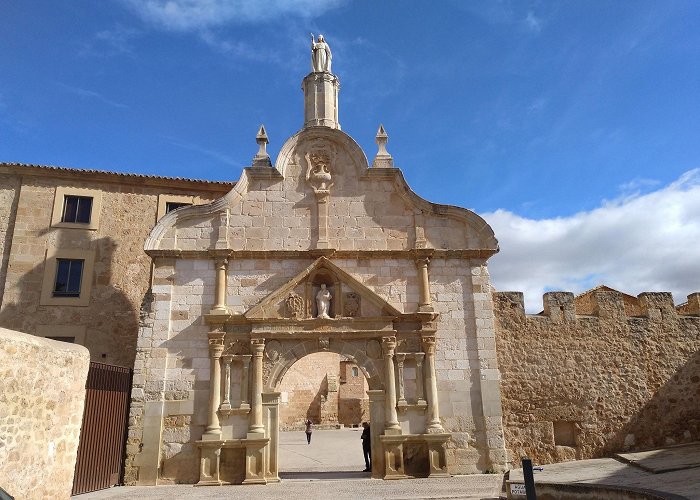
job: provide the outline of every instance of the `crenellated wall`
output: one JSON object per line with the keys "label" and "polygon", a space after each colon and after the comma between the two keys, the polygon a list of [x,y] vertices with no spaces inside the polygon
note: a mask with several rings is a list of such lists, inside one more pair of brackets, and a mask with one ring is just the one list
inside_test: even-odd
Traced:
{"label": "crenellated wall", "polygon": [[497,355],[500,370],[506,444],[513,457],[527,456],[540,463],[597,457],[620,451],[656,447],[700,439],[700,293],[691,294],[686,303],[676,308],[670,293],[642,293],[636,298],[602,287],[575,298],[572,293],[554,292],[544,294],[544,311],[538,315],[525,315],[522,292],[494,292]]}

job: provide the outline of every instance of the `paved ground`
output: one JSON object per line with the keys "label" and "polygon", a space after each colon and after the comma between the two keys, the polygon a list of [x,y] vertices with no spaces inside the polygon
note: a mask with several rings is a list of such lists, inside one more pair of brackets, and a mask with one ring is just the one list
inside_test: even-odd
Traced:
{"label": "paved ground", "polygon": [[[234,497],[244,499],[286,499],[293,498],[334,500],[355,499],[415,499],[419,498],[442,499],[489,500],[498,498],[502,482],[502,475],[482,475],[458,476],[447,479],[420,479],[396,481],[371,480],[368,473],[361,472],[364,467],[359,429],[343,429],[330,431],[315,430],[309,446],[302,431],[280,433],[280,476],[283,482],[259,486],[195,487],[188,485],[145,487],[119,487],[74,497],[79,500],[118,499],[139,500],[176,500],[181,498],[210,499]],[[609,458],[544,465],[542,471],[535,471],[535,480],[549,482],[607,484],[650,489],[678,494],[694,500],[700,500],[700,443],[625,455],[619,459]],[[516,469],[510,472],[510,479],[522,479],[522,470]]]}
{"label": "paved ground", "polygon": [[[614,458],[593,459],[545,465],[542,471],[534,471],[535,481],[571,483],[605,484],[641,488],[677,494],[693,500],[700,500],[700,442],[688,445],[628,454],[631,464]],[[510,474],[510,479],[522,479],[522,469],[515,469]],[[634,462],[646,464],[646,470]],[[651,472],[651,467],[660,472]]]}
{"label": "paved ground", "polygon": [[369,473],[360,472],[365,468],[360,437],[361,429],[341,429],[337,430],[315,430],[312,436],[311,445],[307,445],[304,431],[280,433],[280,476],[284,481],[266,485],[207,487],[194,487],[190,485],[143,487],[118,487],[73,497],[77,500],[117,499],[143,500],[215,499],[233,497],[243,499],[328,499],[338,500],[351,499],[416,499],[421,498],[448,499],[489,500],[498,498],[502,480],[501,475],[485,475],[459,476],[447,479],[421,479],[397,481],[370,480]]}

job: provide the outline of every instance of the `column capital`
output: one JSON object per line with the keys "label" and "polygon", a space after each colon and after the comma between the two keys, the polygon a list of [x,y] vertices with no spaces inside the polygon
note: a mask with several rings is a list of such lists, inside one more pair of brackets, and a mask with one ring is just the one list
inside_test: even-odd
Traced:
{"label": "column capital", "polygon": [[386,336],[382,338],[382,348],[385,355],[392,356],[394,355],[394,351],[397,345],[395,336]]}
{"label": "column capital", "polygon": [[435,355],[435,349],[436,339],[434,335],[425,335],[427,336],[422,336],[421,340],[422,342],[424,353],[430,355]]}
{"label": "column capital", "polygon": [[406,353],[396,353],[395,356],[396,361],[398,366],[401,367],[402,367],[406,357]]}
{"label": "column capital", "polygon": [[429,256],[424,256],[420,257],[415,257],[415,262],[418,267],[428,267],[429,263],[430,263],[431,259]]}
{"label": "column capital", "polygon": [[413,355],[415,359],[416,363],[417,367],[418,366],[422,365],[425,355],[425,353],[421,353],[423,352],[419,353],[414,353]]}
{"label": "column capital", "polygon": [[209,249],[209,254],[212,258],[217,260],[221,259],[228,260],[228,259],[231,255],[231,250],[228,250],[224,248],[213,248]]}
{"label": "column capital", "polygon": [[225,347],[224,342],[225,332],[216,330],[208,333],[208,340],[210,355],[213,357],[217,358],[221,357]]}
{"label": "column capital", "polygon": [[255,357],[261,357],[264,351],[265,347],[265,339],[252,339],[251,342],[251,348]]}

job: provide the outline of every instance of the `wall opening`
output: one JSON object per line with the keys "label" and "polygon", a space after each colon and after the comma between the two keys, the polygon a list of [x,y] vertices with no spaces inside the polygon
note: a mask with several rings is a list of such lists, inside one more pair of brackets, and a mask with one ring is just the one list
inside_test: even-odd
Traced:
{"label": "wall opening", "polygon": [[[359,478],[366,476],[361,440],[362,422],[369,419],[368,383],[363,372],[353,360],[332,352],[318,352],[306,356],[293,364],[284,375],[278,387],[280,393],[279,416],[279,472],[281,478],[298,478],[335,477],[347,477],[357,473]],[[305,423],[309,419],[313,424],[310,442],[307,442]]]}

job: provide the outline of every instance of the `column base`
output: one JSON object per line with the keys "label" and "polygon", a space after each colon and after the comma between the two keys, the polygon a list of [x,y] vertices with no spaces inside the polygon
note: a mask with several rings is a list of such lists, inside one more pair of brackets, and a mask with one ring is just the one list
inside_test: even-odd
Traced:
{"label": "column base", "polygon": [[248,433],[248,437],[244,442],[246,450],[246,476],[242,484],[246,485],[253,484],[267,484],[267,480],[265,477],[265,465],[264,448],[269,444],[269,438],[264,438],[264,434],[254,433]]}

